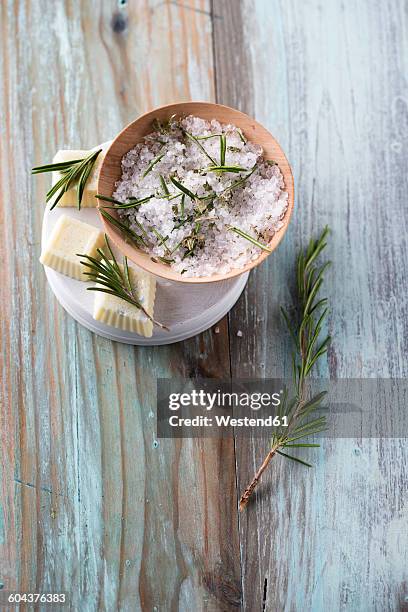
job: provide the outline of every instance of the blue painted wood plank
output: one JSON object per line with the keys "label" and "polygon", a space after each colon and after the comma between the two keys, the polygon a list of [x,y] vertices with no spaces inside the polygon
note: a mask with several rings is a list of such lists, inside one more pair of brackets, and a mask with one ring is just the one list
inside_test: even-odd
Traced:
{"label": "blue painted wood plank", "polygon": [[[280,248],[251,276],[249,287],[230,317],[233,374],[238,377],[277,376],[290,373],[290,349],[277,307],[291,302],[289,283],[297,250],[327,223],[333,228],[327,255],[335,263],[324,284],[332,305],[328,327],[334,338],[327,363],[320,366],[320,376],[345,377],[407,376],[407,287],[406,145],[408,133],[407,100],[406,6],[404,2],[350,2],[309,0],[302,2],[241,2],[241,35],[227,55],[223,54],[224,40],[233,40],[221,27],[215,66],[234,66],[236,81],[243,85],[238,91],[224,79],[216,82],[219,101],[244,109],[271,130],[287,153],[295,174],[296,206],[292,225]],[[240,524],[245,609],[288,610],[397,610],[406,597],[408,532],[401,528],[407,518],[406,498],[407,446],[404,440],[349,440],[328,440],[315,455],[316,466],[311,472],[278,458],[264,478],[255,502],[242,517]],[[243,491],[267,453],[267,442],[237,440],[238,484]],[[234,3],[218,2],[215,9],[225,17],[234,12]],[[235,336],[238,329],[245,331],[242,339]]]}
{"label": "blue painted wood plank", "polygon": [[[32,182],[28,172],[33,164],[51,158],[58,148],[89,147],[112,137],[127,123],[149,108],[189,97],[214,98],[210,7],[208,0],[196,0],[185,7],[180,3],[138,1],[130,3],[81,2],[74,0],[69,3],[4,3],[0,6],[2,73],[0,82],[2,214],[8,223],[2,225],[2,286],[4,290],[2,329],[2,449],[3,457],[1,479],[4,538],[0,544],[0,579],[6,588],[30,591],[66,590],[71,608],[79,610],[199,609],[204,600],[210,605],[224,600],[230,584],[236,585],[239,599],[239,564],[233,441],[156,442],[155,437],[156,377],[206,372],[209,376],[221,376],[229,366],[227,321],[221,322],[219,335],[210,332],[177,346],[145,349],[119,345],[97,337],[75,323],[54,300],[38,260],[44,195],[49,176]],[[226,574],[219,574],[220,565],[230,568]]]}

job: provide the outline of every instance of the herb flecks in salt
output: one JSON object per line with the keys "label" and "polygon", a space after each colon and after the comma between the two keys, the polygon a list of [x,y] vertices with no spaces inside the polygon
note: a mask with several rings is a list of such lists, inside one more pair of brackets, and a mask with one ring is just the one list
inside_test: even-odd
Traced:
{"label": "herb flecks in salt", "polygon": [[[178,121],[174,117],[166,123],[156,123],[151,133],[122,158],[122,178],[117,182],[113,198],[123,204],[118,211],[121,220],[130,231],[140,237],[139,246],[153,257],[188,277],[224,274],[236,268],[241,268],[258,258],[262,248],[283,225],[283,220],[288,204],[288,198],[279,166],[264,160],[260,146],[245,139],[240,130],[232,125],[221,124],[215,120],[209,122],[197,117],[190,116]],[[134,207],[129,207],[133,197],[138,202]]]}

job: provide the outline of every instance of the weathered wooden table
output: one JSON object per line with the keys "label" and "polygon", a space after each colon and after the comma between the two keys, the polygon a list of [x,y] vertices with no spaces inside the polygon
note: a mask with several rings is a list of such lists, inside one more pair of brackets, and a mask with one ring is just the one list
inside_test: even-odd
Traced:
{"label": "weathered wooden table", "polygon": [[[322,373],[337,377],[407,376],[407,191],[408,97],[407,6],[405,0],[307,0],[303,2],[268,0],[99,1],[3,1],[0,5],[1,43],[0,122],[2,225],[1,258],[2,317],[0,578],[5,590],[67,591],[72,610],[227,610],[266,611],[297,610],[398,610],[408,603],[407,444],[404,440],[327,440],[316,454],[313,471],[277,458],[265,476],[254,503],[238,517],[237,498],[266,452],[266,445],[251,440],[155,441],[155,385],[157,376],[254,377],[277,376],[289,370],[289,349],[277,306],[289,299],[288,285],[297,248],[327,223],[334,229],[328,253],[335,265],[326,282],[332,305],[329,326],[335,338]],[[58,148],[90,147],[115,135],[123,125],[153,106],[186,99],[218,100],[253,115],[279,139],[293,166],[297,193],[295,217],[281,247],[251,276],[246,292],[215,335],[213,330],[178,345],[145,349],[112,343],[81,328],[55,303],[38,260],[44,194],[50,178],[30,179],[30,166],[50,159]]]}

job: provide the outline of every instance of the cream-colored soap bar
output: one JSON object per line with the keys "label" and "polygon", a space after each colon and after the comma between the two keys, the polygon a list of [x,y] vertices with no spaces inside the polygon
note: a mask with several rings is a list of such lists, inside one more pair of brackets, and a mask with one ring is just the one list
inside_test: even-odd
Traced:
{"label": "cream-colored soap bar", "polygon": [[93,226],[80,221],[63,214],[57,222],[52,231],[48,241],[44,247],[40,259],[41,263],[61,273],[78,280],[89,281],[88,277],[83,273],[88,270],[80,263],[81,259],[77,255],[78,253],[91,256],[99,259],[97,249],[103,247],[104,243],[104,234]]}
{"label": "cream-colored soap bar", "polygon": [[[129,303],[115,296],[100,292],[95,291],[94,311],[93,315],[94,319],[102,322],[108,325],[133,332],[146,337],[151,337],[153,332],[153,323],[141,310]],[[153,276],[129,268],[130,280],[136,295],[148,314],[153,317],[156,288],[156,282]],[[122,270],[124,266],[120,266]]]}
{"label": "cream-colored soap bar", "polygon": [[[96,200],[98,178],[100,169],[105,156],[106,148],[102,150],[95,161],[92,171],[86,183],[81,202],[81,207],[97,207],[97,198]],[[53,158],[53,163],[59,163],[79,159],[83,159],[91,154],[92,150],[59,150]],[[66,207],[77,207],[77,188],[75,185],[65,193],[59,201],[57,206]],[[60,172],[52,172],[52,185],[55,185],[57,181],[61,178]],[[52,198],[51,203],[57,198],[57,194]]]}

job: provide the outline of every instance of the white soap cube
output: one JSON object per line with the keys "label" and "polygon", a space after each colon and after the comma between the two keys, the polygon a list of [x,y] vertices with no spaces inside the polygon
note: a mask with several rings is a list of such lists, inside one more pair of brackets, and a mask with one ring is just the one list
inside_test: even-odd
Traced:
{"label": "white soap cube", "polygon": [[[97,202],[95,196],[97,193],[97,188],[99,173],[101,167],[105,156],[106,149],[101,151],[96,159],[91,173],[86,183],[81,202],[81,207],[97,207]],[[79,159],[83,159],[90,155],[93,150],[59,150],[53,158],[53,163],[59,163]],[[75,185],[64,193],[59,201],[57,206],[64,207],[77,207],[77,185]],[[60,172],[52,172],[52,185],[55,185],[62,176]],[[52,205],[58,195],[58,191],[50,201]]]}
{"label": "white soap cube", "polygon": [[[153,322],[144,314],[142,310],[120,298],[99,291],[95,291],[94,311],[93,315],[94,319],[114,327],[134,332],[145,337],[151,337],[153,332]],[[132,287],[138,300],[142,305],[148,314],[153,317],[156,288],[156,281],[152,276],[129,267],[129,273]],[[122,270],[124,266],[119,266]]]}
{"label": "white soap cube", "polygon": [[80,221],[63,214],[57,222],[52,231],[46,244],[43,249],[40,259],[41,263],[61,273],[78,280],[89,281],[88,277],[84,273],[88,269],[80,263],[81,258],[77,256],[78,253],[91,256],[99,259],[97,249],[103,247],[104,243],[104,234],[93,226]]}

